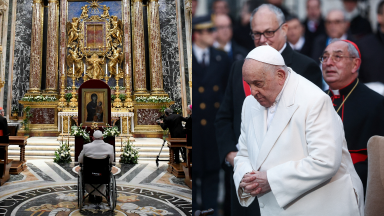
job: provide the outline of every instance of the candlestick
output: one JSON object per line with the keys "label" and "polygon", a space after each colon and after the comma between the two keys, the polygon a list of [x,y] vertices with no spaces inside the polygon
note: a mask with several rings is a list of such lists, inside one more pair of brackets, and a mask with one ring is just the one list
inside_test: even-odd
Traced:
{"label": "candlestick", "polygon": [[116,65],[116,73],[118,76],[118,62]]}
{"label": "candlestick", "polygon": [[73,77],[75,73],[75,67],[73,62]]}
{"label": "candlestick", "polygon": [[106,77],[107,75],[107,62],[106,65],[106,71],[105,69],[106,73]]}
{"label": "candlestick", "polygon": [[113,106],[116,108],[120,108],[122,106],[121,99],[119,97],[119,92],[120,94],[118,82],[119,81],[119,77],[117,75],[116,77],[116,85],[115,89],[116,87],[115,93],[116,97],[114,101]]}

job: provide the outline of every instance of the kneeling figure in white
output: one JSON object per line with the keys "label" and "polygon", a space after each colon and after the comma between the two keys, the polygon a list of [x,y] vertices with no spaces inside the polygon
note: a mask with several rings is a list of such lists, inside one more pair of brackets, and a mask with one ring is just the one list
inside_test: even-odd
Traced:
{"label": "kneeling figure in white", "polygon": [[279,52],[268,46],[260,46],[251,51],[248,55],[243,67],[243,78],[251,87],[252,95],[245,99],[242,110],[241,134],[239,138],[239,150],[234,161],[235,166],[234,179],[240,204],[244,206],[249,206],[257,195],[259,202],[261,215],[311,215],[364,216],[364,201],[362,184],[353,166],[351,158],[347,148],[342,122],[333,107],[330,98],[320,89],[309,81],[285,66],[285,62]]}

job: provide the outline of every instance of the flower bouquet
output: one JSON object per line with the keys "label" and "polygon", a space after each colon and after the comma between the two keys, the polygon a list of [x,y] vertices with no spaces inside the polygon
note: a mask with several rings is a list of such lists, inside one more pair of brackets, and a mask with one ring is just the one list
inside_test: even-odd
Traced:
{"label": "flower bouquet", "polygon": [[57,163],[68,163],[72,161],[71,158],[70,152],[70,148],[67,142],[61,142],[59,149],[56,150],[54,154],[55,154],[54,162]]}
{"label": "flower bouquet", "polygon": [[104,133],[103,131],[103,136],[104,138],[109,137],[115,137],[120,135],[120,131],[119,131],[117,126],[111,126],[107,124],[106,123],[106,127],[102,126]]}
{"label": "flower bouquet", "polygon": [[89,143],[91,142],[89,132],[86,131],[87,126],[85,129],[82,129],[82,124],[78,125],[80,126],[73,126],[72,125],[70,134],[73,136],[82,136],[84,140],[84,144]]}
{"label": "flower bouquet", "polygon": [[124,142],[125,144],[122,152],[120,158],[121,158],[120,163],[129,164],[136,164],[138,163],[139,153],[138,148],[131,144],[129,140],[127,141],[129,142]]}

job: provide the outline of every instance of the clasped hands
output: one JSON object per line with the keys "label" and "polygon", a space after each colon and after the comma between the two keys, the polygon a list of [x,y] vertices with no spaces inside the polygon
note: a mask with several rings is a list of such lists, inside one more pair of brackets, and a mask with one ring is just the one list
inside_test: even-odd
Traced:
{"label": "clasped hands", "polygon": [[244,175],[240,184],[241,189],[242,188],[244,192],[249,194],[254,197],[255,196],[269,192],[271,190],[267,177],[267,172],[265,171],[254,171],[253,169],[253,171]]}

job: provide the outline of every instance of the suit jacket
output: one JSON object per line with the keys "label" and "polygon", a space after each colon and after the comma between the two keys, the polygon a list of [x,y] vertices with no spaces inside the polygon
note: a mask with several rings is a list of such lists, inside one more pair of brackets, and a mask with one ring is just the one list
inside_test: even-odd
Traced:
{"label": "suit jacket", "polygon": [[216,116],[216,114],[222,102],[227,84],[230,65],[230,60],[225,52],[210,48],[210,62],[208,67],[204,68],[198,63],[194,54],[192,57],[192,70],[194,86],[192,89],[192,93],[194,102],[198,106],[193,110],[194,116],[194,120],[192,123],[193,137],[194,155],[197,158],[192,161],[194,161],[194,167],[193,172],[208,171],[217,171],[220,169],[220,165],[216,140],[214,123]]}
{"label": "suit jacket", "polygon": [[112,163],[114,160],[114,151],[113,146],[107,143],[106,143],[102,140],[95,140],[91,143],[87,144],[83,146],[83,149],[80,154],[78,158],[78,162],[81,163],[83,163],[84,156],[96,159],[101,159],[106,158],[109,154],[110,159],[110,163]]}
{"label": "suit jacket", "polygon": [[[327,35],[323,34],[316,37],[313,44],[311,58],[315,60],[318,65],[320,65],[320,61],[319,58],[323,53],[327,46],[327,42],[329,37]],[[347,34],[347,40],[353,41],[354,42],[356,41],[354,37],[350,34]]]}
{"label": "suit jacket", "polygon": [[231,58],[232,62],[240,60],[244,60],[248,53],[248,51],[246,49],[239,45],[234,41],[232,41],[231,53],[229,57]]}
{"label": "suit jacket", "polygon": [[362,184],[354,169],[344,136],[343,125],[340,118],[334,110],[331,100],[323,91],[301,76],[291,70],[291,75],[283,92],[274,117],[267,132],[266,125],[266,109],[259,104],[255,98],[251,96],[247,97],[243,104],[241,132],[239,143],[240,149],[235,159],[235,167],[234,180],[241,205],[247,206],[254,201],[255,197],[246,196],[239,187],[240,182],[245,174],[254,170],[267,172],[267,177],[271,188],[270,192],[258,196],[261,215],[337,215],[362,216],[364,212],[364,201]]}
{"label": "suit jacket", "polygon": [[350,23],[349,32],[355,37],[353,38],[359,39],[366,35],[371,34],[372,32],[372,30],[370,22],[365,18],[360,15],[358,15],[352,19]]}
{"label": "suit jacket", "polygon": [[0,130],[4,131],[3,132],[3,136],[0,136],[0,143],[9,143],[9,132],[8,128],[7,119],[4,117],[0,115]]}
{"label": "suit jacket", "polygon": [[380,82],[384,84],[384,75],[383,71],[384,65],[384,34],[380,32],[380,28],[378,25],[378,30],[376,34],[371,34],[364,37],[358,41],[356,43],[360,50],[362,56],[362,60],[359,72],[359,77],[360,81],[364,83],[375,82]]}
{"label": "suit jacket", "polygon": [[164,118],[164,123],[160,124],[163,130],[166,130],[168,127],[172,138],[185,138],[186,136],[186,134],[182,125],[182,121],[187,121],[187,119],[177,114],[172,114]]}
{"label": "suit jacket", "polygon": [[312,43],[314,42],[311,42],[306,39],[305,38],[305,42],[303,46],[300,50],[295,50],[295,51],[300,53],[308,57],[311,57],[312,49]]}
{"label": "suit jacket", "polygon": [[304,21],[303,24],[305,28],[305,37],[306,41],[307,41],[311,44],[313,44],[314,39],[318,36],[324,34],[326,34],[325,27],[325,23],[323,18],[321,18],[319,22],[318,26],[315,32],[311,32],[308,28],[308,19],[304,19],[306,20]]}

